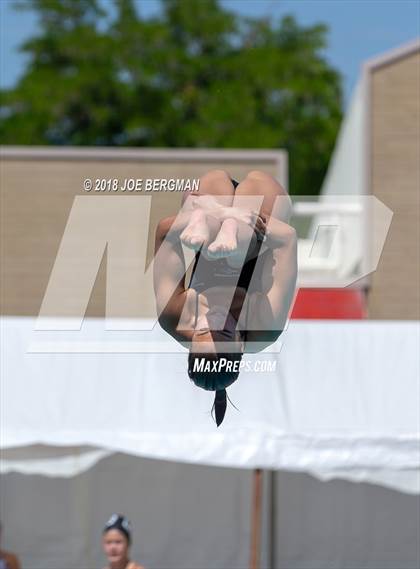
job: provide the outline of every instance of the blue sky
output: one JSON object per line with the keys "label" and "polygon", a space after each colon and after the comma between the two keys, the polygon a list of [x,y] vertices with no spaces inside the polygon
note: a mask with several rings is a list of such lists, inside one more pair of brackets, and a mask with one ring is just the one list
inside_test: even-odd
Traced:
{"label": "blue sky", "polygon": [[[349,98],[358,76],[363,61],[414,39],[420,35],[420,2],[416,0],[222,0],[222,4],[227,8],[240,14],[253,17],[269,17],[276,20],[286,14],[294,14],[300,24],[309,25],[322,22],[330,27],[329,44],[326,55],[329,60],[342,74],[346,103]],[[0,78],[2,87],[10,87],[15,83],[24,71],[25,57],[18,52],[18,46],[25,40],[37,32],[37,23],[33,14],[26,12],[16,12],[12,7],[13,0],[0,0]],[[159,11],[160,2],[156,0],[140,0],[139,9],[142,15],[146,17]]]}

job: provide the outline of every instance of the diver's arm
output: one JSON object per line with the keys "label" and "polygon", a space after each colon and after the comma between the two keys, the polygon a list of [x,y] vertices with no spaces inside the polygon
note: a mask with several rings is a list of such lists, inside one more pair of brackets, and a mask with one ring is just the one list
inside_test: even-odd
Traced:
{"label": "diver's arm", "polygon": [[170,235],[170,229],[173,224],[175,217],[169,217],[161,220],[158,225],[156,232],[155,243],[155,253],[153,270],[154,288],[157,309],[159,317],[159,321],[166,330],[168,325],[176,327],[185,299],[185,262],[181,244],[179,240],[176,236]]}
{"label": "diver's arm", "polygon": [[283,330],[285,326],[290,308],[296,291],[297,273],[297,236],[294,228],[283,222],[276,220],[279,231],[270,231],[270,221],[268,227],[267,246],[273,249],[273,254],[274,266],[272,270],[272,274],[273,284],[266,294],[268,300],[272,311],[273,319],[273,329]]}
{"label": "diver's arm", "polygon": [[271,285],[266,292],[257,292],[252,295],[252,329],[263,331],[259,336],[266,339],[269,344],[276,340],[284,329],[292,302],[296,291],[297,271],[297,239],[296,232],[293,227],[279,220],[268,222],[267,241],[263,244],[272,249],[274,265],[270,261],[263,267],[262,271],[271,271],[269,281]]}

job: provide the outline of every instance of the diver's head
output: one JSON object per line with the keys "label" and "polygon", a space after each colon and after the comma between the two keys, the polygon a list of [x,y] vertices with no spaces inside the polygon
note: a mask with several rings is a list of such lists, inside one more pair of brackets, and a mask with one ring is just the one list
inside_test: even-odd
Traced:
{"label": "diver's head", "polygon": [[223,420],[226,408],[226,388],[236,381],[239,376],[239,370],[244,348],[244,342],[241,334],[236,328],[237,323],[233,316],[222,307],[216,306],[210,308],[206,315],[198,319],[196,329],[193,335],[188,361],[188,374],[191,380],[199,387],[206,390],[216,392],[214,406],[216,417],[218,427]]}
{"label": "diver's head", "polygon": [[197,353],[190,351],[188,359],[188,374],[191,380],[199,387],[208,391],[219,391],[225,389],[236,381],[239,376],[240,363],[243,355],[241,352],[205,353]]}
{"label": "diver's head", "polygon": [[235,382],[239,377],[242,352],[210,353],[197,353],[190,351],[188,361],[188,374],[191,380],[199,387],[206,390],[215,392],[215,397],[212,412],[215,411],[215,420],[218,427],[221,424],[225,415],[227,404],[227,397],[226,388]]}

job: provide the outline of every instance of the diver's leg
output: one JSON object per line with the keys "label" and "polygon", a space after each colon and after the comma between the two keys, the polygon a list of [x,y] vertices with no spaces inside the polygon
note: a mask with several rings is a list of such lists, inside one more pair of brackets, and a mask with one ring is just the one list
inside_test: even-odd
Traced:
{"label": "diver's leg", "polygon": [[199,187],[197,191],[192,191],[184,192],[182,199],[182,205],[187,199],[190,203],[187,207],[193,207],[193,201],[197,200],[198,206],[201,198],[205,204],[208,199],[214,199],[222,205],[229,206],[232,204],[234,192],[234,188],[229,173],[224,170],[216,169],[208,172],[200,177]]}
{"label": "diver's leg", "polygon": [[[200,249],[203,245],[207,245],[212,242],[218,233],[221,227],[220,222],[213,217],[206,215],[205,209],[211,209],[212,205],[217,206],[230,206],[233,200],[234,188],[229,175],[225,170],[211,170],[200,178],[199,190],[195,192],[185,192],[182,199],[182,203],[185,211],[192,210],[190,221],[180,236],[181,240],[186,246],[196,250]],[[233,239],[231,237],[225,242],[229,242]]]}
{"label": "diver's leg", "polygon": [[[237,186],[235,195],[242,198],[239,202],[239,208],[242,203],[249,204],[252,209],[260,210],[261,213],[268,217],[272,216],[287,223],[290,218],[292,210],[292,203],[288,194],[284,188],[270,175],[258,170],[253,170],[247,174],[246,178]],[[253,201],[252,196],[257,196]],[[245,199],[241,196],[249,196]]]}
{"label": "diver's leg", "polygon": [[[270,175],[258,170],[254,170],[249,172],[244,180],[240,182],[236,189],[233,205],[233,209],[258,212],[264,216],[268,220],[272,216],[286,222],[289,221],[292,209],[291,201],[289,196],[282,186]],[[260,247],[257,246],[256,234],[253,228],[247,224],[239,221],[237,233],[237,248],[229,255],[228,263],[233,266],[241,266],[245,259],[252,259],[258,251],[262,253],[266,248],[264,244]]]}

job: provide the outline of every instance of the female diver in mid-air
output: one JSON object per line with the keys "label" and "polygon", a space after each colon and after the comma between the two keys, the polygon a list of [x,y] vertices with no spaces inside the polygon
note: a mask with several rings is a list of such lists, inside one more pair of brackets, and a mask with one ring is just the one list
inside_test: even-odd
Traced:
{"label": "female diver in mid-air", "polygon": [[[251,171],[239,184],[224,170],[212,170],[201,177],[198,191],[184,194],[182,210],[178,215],[162,219],[157,226],[155,244],[154,286],[160,326],[181,344],[189,348],[188,375],[197,386],[216,392],[214,406],[217,426],[223,421],[226,408],[226,388],[238,378],[241,358],[244,352],[254,353],[262,350],[275,342],[284,329],[295,291],[297,272],[297,245],[296,232],[288,223],[291,213],[291,200],[287,193],[273,177],[261,171]],[[196,251],[195,261],[189,285],[185,285],[186,270],[182,244]]]}

